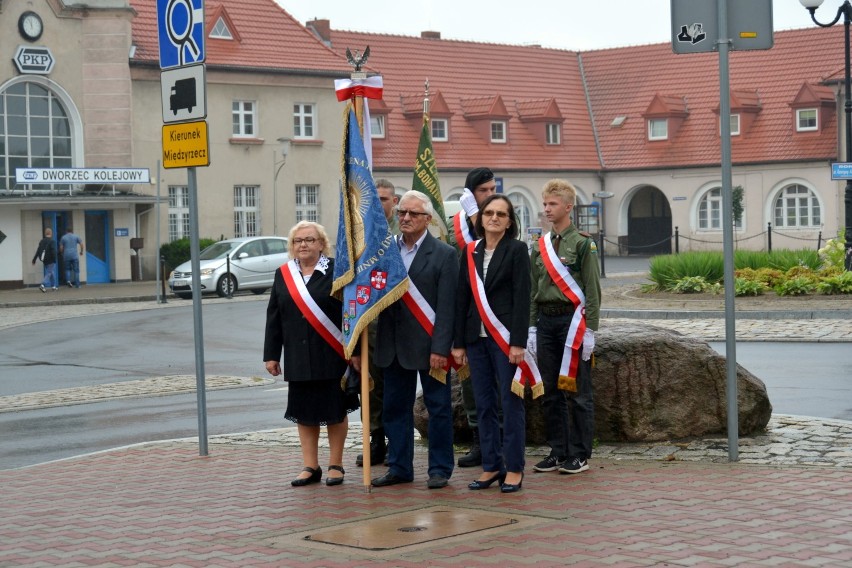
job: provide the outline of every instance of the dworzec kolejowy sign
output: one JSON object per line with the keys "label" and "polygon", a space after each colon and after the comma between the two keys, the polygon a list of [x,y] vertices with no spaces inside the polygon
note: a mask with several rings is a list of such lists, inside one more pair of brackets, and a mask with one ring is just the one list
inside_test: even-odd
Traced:
{"label": "dworzec kolejowy sign", "polygon": [[130,184],[150,183],[149,169],[145,168],[16,168],[16,183],[21,184]]}

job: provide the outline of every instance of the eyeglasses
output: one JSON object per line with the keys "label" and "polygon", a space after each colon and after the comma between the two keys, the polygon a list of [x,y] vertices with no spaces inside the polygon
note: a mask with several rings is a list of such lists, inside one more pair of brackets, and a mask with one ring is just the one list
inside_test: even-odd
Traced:
{"label": "eyeglasses", "polygon": [[482,212],[482,216],[489,218],[496,216],[501,219],[506,219],[509,215],[506,211],[499,211],[487,210]]}
{"label": "eyeglasses", "polygon": [[319,239],[312,237],[308,237],[304,238],[295,238],[293,239],[293,243],[297,246],[303,244],[301,243],[305,243],[309,245],[313,244]]}
{"label": "eyeglasses", "polygon": [[419,212],[401,209],[397,211],[397,216],[401,219],[408,215],[413,219],[418,218],[422,216],[427,216],[430,214],[426,212]]}

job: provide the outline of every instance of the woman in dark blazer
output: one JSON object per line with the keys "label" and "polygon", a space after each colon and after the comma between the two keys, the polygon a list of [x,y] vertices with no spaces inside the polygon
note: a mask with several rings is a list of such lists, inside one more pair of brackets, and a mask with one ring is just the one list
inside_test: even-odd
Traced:
{"label": "woman in dark blazer", "polygon": [[[470,278],[468,252],[461,256],[457,297],[453,356],[458,364],[469,363],[479,425],[483,472],[480,477],[468,485],[471,490],[485,489],[497,480],[505,494],[521,490],[525,460],[525,414],[523,398],[512,393],[511,386],[517,364],[523,361],[527,342],[530,294],[530,263],[526,245],[516,239],[520,230],[512,203],[502,194],[493,194],[482,203],[475,227],[480,240],[475,243],[472,256],[476,272],[484,284],[484,293],[490,308],[509,333],[508,354],[503,351],[482,321],[474,296],[476,289]],[[503,433],[501,438],[498,414],[502,403]]]}
{"label": "woman in dark blazer", "polygon": [[[327,485],[338,485],[343,482],[342,454],[348,428],[347,414],[359,408],[356,395],[346,395],[340,383],[348,365],[342,355],[314,326],[325,322],[330,329],[340,331],[342,316],[342,302],[330,296],[333,274],[333,260],[327,257],[328,237],[320,224],[303,221],[294,226],[289,235],[290,261],[277,270],[267,310],[264,350],[264,360],[267,371],[274,376],[282,375],[281,358],[283,348],[283,375],[288,384],[288,404],[285,417],[297,423],[303,459],[304,469],[291,483],[296,487],[318,482],[322,479],[322,470],[318,463],[318,446],[320,426],[327,425],[330,452]],[[303,314],[305,310],[317,316],[312,324]]]}

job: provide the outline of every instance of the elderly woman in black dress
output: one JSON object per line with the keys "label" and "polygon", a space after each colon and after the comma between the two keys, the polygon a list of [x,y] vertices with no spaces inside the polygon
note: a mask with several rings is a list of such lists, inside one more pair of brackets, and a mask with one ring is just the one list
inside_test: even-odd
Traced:
{"label": "elderly woman in black dress", "polygon": [[343,449],[348,429],[347,414],[358,408],[357,395],[347,395],[341,387],[341,380],[347,368],[339,336],[342,317],[342,303],[329,295],[333,279],[333,259],[328,257],[328,238],[322,226],[316,223],[301,221],[292,228],[289,235],[290,260],[276,274],[267,310],[264,350],[264,360],[267,371],[274,376],[282,375],[281,355],[283,347],[283,375],[288,384],[288,402],[285,417],[298,425],[304,469],[291,483],[295,486],[303,486],[321,481],[323,471],[318,462],[318,447],[320,426],[327,425],[330,454],[326,485],[340,485],[344,480]]}

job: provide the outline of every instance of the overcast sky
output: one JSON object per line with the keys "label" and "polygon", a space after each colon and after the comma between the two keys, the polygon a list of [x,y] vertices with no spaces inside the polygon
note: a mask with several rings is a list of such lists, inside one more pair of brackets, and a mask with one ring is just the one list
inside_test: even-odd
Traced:
{"label": "overcast sky", "polygon": [[[424,30],[441,31],[442,38],[513,44],[538,44],[547,47],[583,50],[665,42],[670,41],[670,0],[532,0],[509,2],[473,0],[415,0],[411,2],[396,0],[276,0],[292,15],[302,23],[317,18],[331,20],[332,29],[340,29],[417,36]],[[780,30],[813,26],[809,15],[798,0],[773,0],[773,29]],[[841,0],[828,0],[816,13],[821,21],[832,20]]]}

